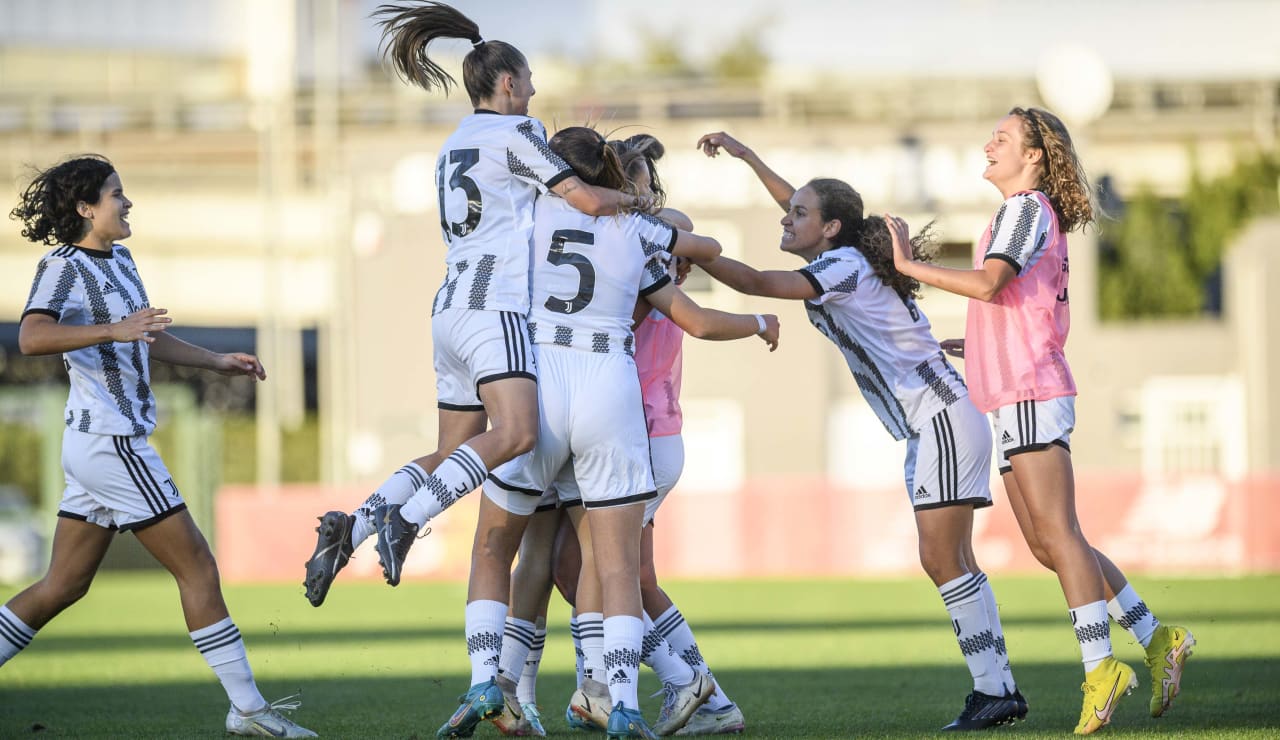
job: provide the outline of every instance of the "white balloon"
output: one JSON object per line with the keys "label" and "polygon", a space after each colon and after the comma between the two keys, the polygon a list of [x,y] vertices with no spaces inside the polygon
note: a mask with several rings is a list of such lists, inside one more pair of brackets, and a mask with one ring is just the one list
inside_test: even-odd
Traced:
{"label": "white balloon", "polygon": [[1106,64],[1098,53],[1091,48],[1078,45],[1059,45],[1044,51],[1039,61],[1036,77],[1040,95],[1052,111],[1070,123],[1077,125],[1089,123],[1104,114],[1111,104],[1113,93],[1112,77]]}

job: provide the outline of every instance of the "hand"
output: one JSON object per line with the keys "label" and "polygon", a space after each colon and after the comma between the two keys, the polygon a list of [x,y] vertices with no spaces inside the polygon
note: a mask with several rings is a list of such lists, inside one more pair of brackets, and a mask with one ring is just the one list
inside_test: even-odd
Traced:
{"label": "hand", "polygon": [[650,194],[634,194],[631,209],[634,211],[647,213],[652,210],[654,203],[654,197]]}
{"label": "hand", "polygon": [[173,320],[165,316],[167,309],[157,308],[146,308],[131,313],[123,319],[110,325],[111,337],[113,341],[125,343],[136,341],[142,341],[149,344],[155,341],[155,337],[151,336],[149,332],[158,332],[166,330]]}
{"label": "hand", "polygon": [[243,353],[225,353],[216,355],[213,370],[221,374],[230,376],[239,375],[247,375],[262,380],[266,380],[266,374],[264,369],[257,357],[251,354]]}
{"label": "hand", "polygon": [[780,323],[777,316],[772,314],[764,314],[761,316],[765,319],[766,328],[764,332],[757,334],[769,347],[769,351],[772,352],[776,350],[779,342],[780,327]]}
{"label": "hand", "polygon": [[883,217],[891,236],[896,266],[912,261],[913,257],[908,224],[902,219],[886,213]]}
{"label": "hand", "polygon": [[675,285],[682,285],[685,281],[692,268],[692,261],[684,257],[675,257]]}
{"label": "hand", "polygon": [[964,359],[964,355],[965,339],[947,339],[940,342],[941,349],[947,354],[960,359]]}
{"label": "hand", "polygon": [[717,157],[721,148],[735,158],[742,158],[750,153],[750,150],[725,132],[717,132],[704,135],[698,140],[696,147],[700,149],[709,157]]}

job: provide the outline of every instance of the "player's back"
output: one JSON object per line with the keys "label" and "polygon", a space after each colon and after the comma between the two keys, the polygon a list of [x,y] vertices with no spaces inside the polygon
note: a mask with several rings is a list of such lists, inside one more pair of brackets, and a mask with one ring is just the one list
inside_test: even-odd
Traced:
{"label": "player's back", "polygon": [[625,214],[597,218],[579,212],[559,197],[541,197],[535,206],[535,222],[530,275],[532,304],[529,314],[531,339],[537,344],[565,346],[593,352],[622,352],[633,356],[632,311],[639,295],[660,288],[670,281],[665,264],[677,232],[668,224],[645,214]]}

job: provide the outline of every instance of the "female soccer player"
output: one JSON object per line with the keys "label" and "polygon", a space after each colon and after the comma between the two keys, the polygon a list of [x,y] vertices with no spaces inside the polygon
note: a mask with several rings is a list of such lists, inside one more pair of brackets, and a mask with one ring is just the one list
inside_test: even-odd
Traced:
{"label": "female soccer player", "polygon": [[314,738],[315,734],[279,713],[298,706],[286,700],[269,705],[256,686],[241,636],[229,615],[220,588],[217,565],[165,465],[148,441],[156,422],[156,400],[150,387],[149,360],[265,379],[265,373],[256,356],[242,353],[216,353],[182,341],[166,332],[171,322],[166,309],[152,307],[131,252],[116,242],[132,235],[128,217],[132,204],[113,165],[104,157],[89,155],[66,161],[37,174],[10,215],[23,223],[22,235],[32,242],[57,246],[40,259],[19,329],[19,347],[24,355],[61,354],[70,379],[62,452],[65,482],[47,575],[0,607],[0,666],[30,644],[37,631],[86,594],[116,532],[129,530],[176,579],[189,635],[223,685],[231,704],[224,725],[229,734]]}
{"label": "female soccer player", "polygon": [[984,149],[989,163],[983,175],[1005,198],[983,236],[973,270],[956,270],[914,260],[905,240],[907,225],[900,219],[885,215],[894,239],[894,257],[898,270],[922,282],[970,298],[964,350],[974,403],[993,417],[1002,479],[1024,537],[1041,564],[1057,572],[1081,649],[1085,671],[1083,708],[1075,734],[1090,734],[1109,723],[1119,697],[1138,685],[1133,669],[1112,657],[1108,612],[1146,648],[1153,684],[1151,716],[1161,716],[1179,691],[1182,669],[1195,640],[1186,628],[1160,625],[1117,567],[1087,542],[1077,520],[1069,439],[1073,427],[1075,386],[1064,352],[1069,326],[1067,233],[1094,221],[1088,182],[1064,124],[1050,112],[1035,108],[1014,108],[998,124]]}
{"label": "female soccer player", "polygon": [[[561,198],[541,198],[535,206],[530,331],[540,372],[538,441],[531,453],[492,471],[485,484],[475,544],[495,557],[473,558],[468,610],[486,602],[505,617],[510,583],[510,565],[527,521],[570,458],[583,505],[571,510],[582,543],[583,569],[577,595],[579,609],[603,614],[603,670],[599,677],[608,684],[610,712],[605,728],[609,737],[653,737],[638,708],[637,683],[642,634],[639,562],[643,502],[656,497],[635,362],[631,315],[641,293],[697,337],[725,340],[761,335],[771,348],[777,347],[777,317],[728,314],[698,307],[672,287],[664,265],[674,255],[706,262],[721,251],[716,240],[676,229],[658,218],[640,213],[614,218],[597,218],[581,212]],[[503,693],[514,694],[514,680],[490,699],[505,619],[499,617],[479,648],[469,643],[475,682],[467,700],[441,732],[469,733],[477,720],[503,711]],[[598,132],[582,126],[558,131],[550,145],[587,183],[617,188],[629,187],[617,156]],[[515,713],[516,701],[506,700],[507,710]]]}
{"label": "female soccer player", "polygon": [[[336,510],[322,515],[315,552],[306,565],[305,588],[312,605],[321,605],[334,578],[358,544],[378,530],[378,552],[388,584],[397,585],[409,546],[425,523],[482,483],[489,469],[532,448],[538,428],[536,378],[525,327],[528,310],[529,241],[534,197],[552,191],[583,212],[609,215],[624,207],[648,206],[645,198],[586,185],[547,145],[543,123],[528,116],[529,100],[535,93],[525,55],[507,42],[483,39],[477,25],[452,7],[432,2],[381,5],[377,10],[388,57],[402,77],[427,90],[448,89],[455,80],[427,55],[429,45],[438,38],[466,38],[474,46],[463,59],[463,82],[475,110],[442,145],[436,172],[443,235],[446,245],[446,275],[432,306],[432,330],[438,404],[438,449],[401,467],[350,515]],[[380,517],[373,512],[386,505]]]}
{"label": "female soccer player", "polygon": [[[960,714],[945,730],[979,729],[1024,718],[1028,707],[1013,679],[992,589],[976,562],[971,545],[973,510],[991,504],[989,485],[991,434],[957,373],[947,361],[914,299],[920,283],[894,269],[890,238],[880,218],[864,217],[862,199],[847,183],[818,178],[796,191],[752,151],[723,132],[704,135],[697,144],[710,157],[722,150],[748,163],[776,202],[786,210],[780,249],[809,263],[799,271],[760,271],[722,256],[702,269],[741,293],[804,301],[811,323],[841,350],[862,394],[893,438],[907,441],[905,472],[907,497],[915,512],[921,565],[937,587],[952,620],[958,642],[975,684]],[[920,257],[925,257],[926,239],[917,237],[907,244]]]}

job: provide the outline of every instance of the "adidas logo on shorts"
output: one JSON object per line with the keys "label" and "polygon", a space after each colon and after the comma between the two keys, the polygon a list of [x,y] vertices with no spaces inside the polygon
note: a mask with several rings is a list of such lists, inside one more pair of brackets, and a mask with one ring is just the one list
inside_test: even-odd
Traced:
{"label": "adidas logo on shorts", "polygon": [[1001,443],[1004,444],[1008,444],[1014,441],[1013,439],[1007,430],[1004,430],[1002,434]]}
{"label": "adidas logo on shorts", "polygon": [[628,679],[624,671],[620,669],[610,678],[609,686],[617,684],[625,684],[630,683],[630,679]]}
{"label": "adidas logo on shorts", "polygon": [[928,492],[924,486],[919,486],[915,492],[914,498],[918,500],[920,499],[924,499],[928,497]]}

